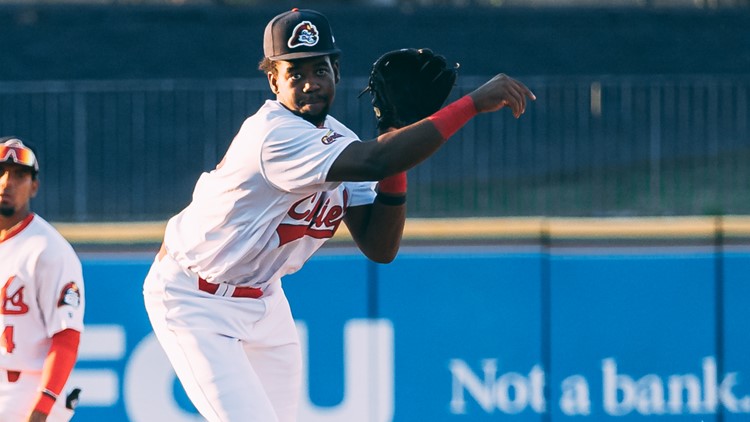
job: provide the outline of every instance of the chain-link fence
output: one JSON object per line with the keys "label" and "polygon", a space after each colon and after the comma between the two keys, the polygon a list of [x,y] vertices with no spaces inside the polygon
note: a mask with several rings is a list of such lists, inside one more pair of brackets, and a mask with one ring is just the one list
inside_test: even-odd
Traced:
{"label": "chain-link fence", "polygon": [[[505,111],[475,118],[429,160],[409,172],[409,215],[415,217],[516,216],[570,216],[750,214],[750,76],[680,77],[540,77],[523,79],[539,98],[518,121]],[[214,167],[246,116],[253,113],[270,94],[264,79],[243,80],[178,80],[39,82],[0,83],[0,133],[22,136],[38,147],[41,164],[42,190],[32,206],[52,221],[126,221],[164,219],[189,202],[192,188],[199,174]],[[367,140],[374,135],[374,121],[368,99],[356,97],[366,81],[360,77],[340,83],[332,113]],[[484,78],[461,77],[454,98],[483,82]]]}

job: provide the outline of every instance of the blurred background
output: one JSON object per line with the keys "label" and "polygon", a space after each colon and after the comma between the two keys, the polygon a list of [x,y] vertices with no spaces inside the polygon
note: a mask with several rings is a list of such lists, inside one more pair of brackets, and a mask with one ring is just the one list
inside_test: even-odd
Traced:
{"label": "blurred background", "polygon": [[373,61],[385,51],[403,47],[427,47],[460,64],[460,76],[452,98],[462,95],[500,71],[524,81],[539,97],[519,121],[504,112],[477,117],[431,159],[410,172],[410,217],[554,216],[588,217],[641,216],[732,215],[750,213],[750,0],[358,0],[344,1],[168,0],[16,1],[0,0],[0,133],[23,136],[39,149],[44,184],[33,208],[53,222],[162,221],[186,205],[198,175],[216,165],[244,118],[254,112],[271,94],[257,64],[262,56],[262,32],[268,19],[292,7],[317,8],[329,17],[342,52],[342,74],[333,113],[364,138],[374,136],[374,120],[368,97],[358,98]]}
{"label": "blurred background", "polygon": [[526,83],[539,98],[518,121],[506,111],[476,117],[432,158],[409,172],[409,204],[404,246],[392,265],[373,264],[337,236],[300,271],[283,279],[300,331],[305,364],[300,422],[483,421],[510,420],[529,422],[604,421],[743,422],[750,416],[750,307],[750,252],[750,0],[456,0],[262,1],[258,0],[82,1],[0,1],[0,133],[30,140],[40,153],[42,187],[31,208],[56,225],[81,254],[86,282],[86,330],[71,384],[84,388],[76,421],[193,422],[198,419],[155,340],[142,305],[142,283],[160,243],[165,221],[188,203],[196,179],[218,163],[243,120],[271,96],[265,76],[258,71],[264,26],[274,15],[294,7],[319,9],[329,17],[342,54],[342,77],[332,113],[367,140],[376,133],[369,97],[358,98],[374,61],[386,51],[406,47],[430,48],[461,65],[454,100],[501,71]]}

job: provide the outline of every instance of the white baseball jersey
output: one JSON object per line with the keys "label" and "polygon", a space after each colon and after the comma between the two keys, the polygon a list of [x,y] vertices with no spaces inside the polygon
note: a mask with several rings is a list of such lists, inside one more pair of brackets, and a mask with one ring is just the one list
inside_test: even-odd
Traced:
{"label": "white baseball jersey", "polygon": [[51,344],[51,337],[56,333],[66,329],[73,329],[83,333],[84,297],[84,288],[81,263],[70,244],[44,219],[32,213],[0,242],[0,297],[2,304],[0,311],[0,368],[11,370],[40,372]]}
{"label": "white baseball jersey", "polygon": [[292,113],[276,101],[268,100],[257,113],[247,119],[232,142],[222,162],[212,171],[201,175],[194,190],[192,201],[185,209],[168,222],[165,234],[165,245],[168,253],[184,268],[189,269],[208,281],[263,288],[266,283],[298,270],[325,241],[332,237],[342,220],[346,207],[373,203],[375,182],[326,182],[325,178],[334,160],[351,142],[360,142],[356,135],[333,117],[327,117],[323,128],[318,128]]}

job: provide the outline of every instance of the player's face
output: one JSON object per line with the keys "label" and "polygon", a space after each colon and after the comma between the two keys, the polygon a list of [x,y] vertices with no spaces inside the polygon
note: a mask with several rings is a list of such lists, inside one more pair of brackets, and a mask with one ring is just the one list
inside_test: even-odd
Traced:
{"label": "player's face", "polygon": [[29,205],[30,199],[36,195],[39,183],[37,179],[32,177],[32,171],[27,167],[11,163],[0,163],[0,218],[24,214],[29,210]]}
{"label": "player's face", "polygon": [[317,57],[277,62],[277,75],[268,74],[268,79],[272,90],[277,96],[277,100],[281,102],[286,108],[317,126],[321,125],[324,121],[335,96],[335,86],[339,79],[339,73],[338,62],[331,63],[329,55]]}

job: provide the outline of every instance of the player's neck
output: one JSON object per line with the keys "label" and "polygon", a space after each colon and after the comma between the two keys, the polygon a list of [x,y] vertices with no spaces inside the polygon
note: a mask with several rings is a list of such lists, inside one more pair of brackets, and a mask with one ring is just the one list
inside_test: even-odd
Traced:
{"label": "player's neck", "polygon": [[8,217],[0,215],[0,241],[8,237],[16,231],[24,222],[28,218],[31,213],[32,212],[28,209],[21,210]]}
{"label": "player's neck", "polygon": [[326,116],[321,117],[319,116],[315,116],[305,115],[299,114],[300,117],[312,124],[316,127],[319,128],[323,128],[325,123],[326,117]]}
{"label": "player's neck", "polygon": [[292,113],[306,121],[314,125],[315,127],[320,128],[324,127],[325,122],[327,118],[327,112],[320,115],[316,115],[304,114],[290,108],[280,101],[279,102],[281,105]]}

